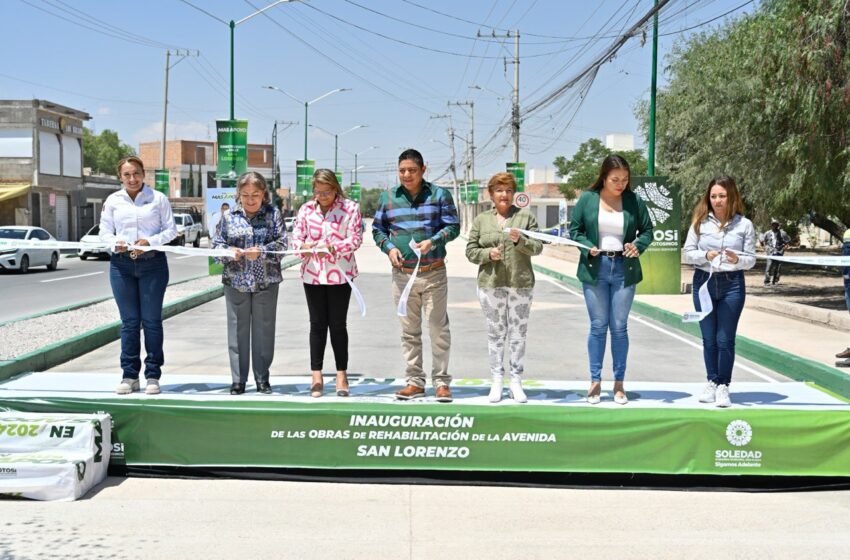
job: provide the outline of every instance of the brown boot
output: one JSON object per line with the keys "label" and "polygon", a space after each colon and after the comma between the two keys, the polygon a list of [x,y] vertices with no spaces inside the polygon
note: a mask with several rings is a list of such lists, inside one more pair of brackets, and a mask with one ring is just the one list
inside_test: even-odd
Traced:
{"label": "brown boot", "polygon": [[436,401],[441,402],[447,403],[453,400],[451,391],[448,385],[441,385],[436,388]]}
{"label": "brown boot", "polygon": [[418,398],[421,398],[425,396],[425,392],[424,388],[418,387],[414,385],[410,384],[403,389],[395,393],[396,399],[401,400],[410,400]]}

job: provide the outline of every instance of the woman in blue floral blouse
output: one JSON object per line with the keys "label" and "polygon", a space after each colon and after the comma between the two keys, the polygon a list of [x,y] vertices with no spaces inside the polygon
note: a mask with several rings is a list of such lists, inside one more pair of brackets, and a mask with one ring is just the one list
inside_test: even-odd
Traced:
{"label": "woman in blue floral blouse", "polygon": [[274,354],[275,326],[278,289],[282,278],[280,262],[283,255],[272,253],[286,250],[288,244],[285,226],[280,212],[272,205],[270,192],[263,176],[255,172],[247,172],[238,178],[236,190],[236,207],[228,214],[222,216],[212,240],[212,247],[234,249],[234,257],[216,258],[224,267],[222,277],[227,311],[228,345],[232,377],[231,394],[236,395],[244,393],[248,377],[249,364],[252,360],[257,393],[272,394],[272,388],[269,381],[269,370]]}

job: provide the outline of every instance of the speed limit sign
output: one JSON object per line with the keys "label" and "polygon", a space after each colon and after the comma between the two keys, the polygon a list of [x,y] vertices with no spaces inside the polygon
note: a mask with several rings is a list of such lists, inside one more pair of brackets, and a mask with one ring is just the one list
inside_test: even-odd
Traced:
{"label": "speed limit sign", "polygon": [[523,208],[528,206],[530,202],[530,197],[525,193],[516,193],[514,202],[518,207]]}

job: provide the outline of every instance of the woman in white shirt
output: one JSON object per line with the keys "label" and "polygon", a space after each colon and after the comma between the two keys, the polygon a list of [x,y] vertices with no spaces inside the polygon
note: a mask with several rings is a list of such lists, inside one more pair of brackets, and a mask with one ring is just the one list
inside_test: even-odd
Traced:
{"label": "woman in white shirt", "polygon": [[162,308],[165,290],[170,276],[164,251],[129,249],[128,245],[157,247],[166,244],[176,237],[177,233],[170,205],[166,196],[145,184],[143,162],[134,155],[119,161],[118,174],[124,188],[110,195],[104,203],[100,223],[100,239],[113,245],[110,267],[110,282],[122,322],[120,363],[122,371],[122,379],[116,390],[117,394],[128,394],[139,390],[139,377],[142,365],[140,357],[140,329],[145,328],[145,362],[146,394],[160,394],[161,367],[164,362],[163,343]]}
{"label": "woman in white shirt", "polygon": [[699,400],[705,403],[714,403],[719,407],[729,407],[731,403],[729,389],[735,357],[735,342],[737,325],[744,306],[746,293],[743,271],[754,267],[756,235],[752,222],[745,217],[743,203],[734,179],[727,176],[720,176],[711,180],[705,193],[695,208],[684,248],[686,262],[696,266],[693,281],[693,298],[696,309],[702,312],[699,295],[700,288],[707,283],[707,290],[713,307],[710,313],[699,322],[703,340],[707,383]]}

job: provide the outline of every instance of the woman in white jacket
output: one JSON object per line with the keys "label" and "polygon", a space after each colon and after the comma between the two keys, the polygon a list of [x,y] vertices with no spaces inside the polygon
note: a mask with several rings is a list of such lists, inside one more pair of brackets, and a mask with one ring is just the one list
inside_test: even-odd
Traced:
{"label": "woman in white jacket", "polygon": [[729,389],[735,357],[735,341],[738,322],[744,306],[746,294],[743,271],[752,268],[755,263],[756,234],[752,222],[744,216],[743,202],[734,179],[727,176],[720,176],[711,180],[705,193],[695,208],[684,249],[686,262],[696,266],[693,281],[693,297],[696,310],[705,312],[700,302],[699,290],[705,285],[712,307],[711,312],[699,322],[703,340],[707,383],[699,400],[705,403],[714,403],[719,407],[731,406]]}

